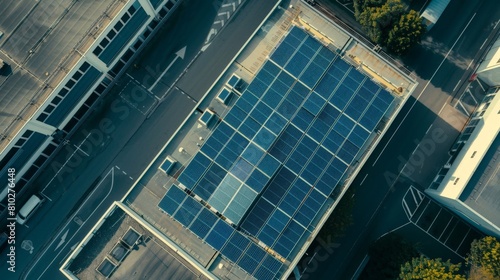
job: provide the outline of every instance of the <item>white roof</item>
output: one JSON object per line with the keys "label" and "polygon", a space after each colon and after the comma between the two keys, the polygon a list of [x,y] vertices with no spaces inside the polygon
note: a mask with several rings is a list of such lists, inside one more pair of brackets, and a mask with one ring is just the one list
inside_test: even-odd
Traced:
{"label": "white roof", "polygon": [[456,200],[462,193],[467,184],[498,134],[500,130],[500,93],[497,93],[491,102],[483,117],[479,122],[470,137],[468,141],[462,149],[437,190],[441,196]]}
{"label": "white roof", "polygon": [[432,0],[430,4],[427,7],[422,14],[422,18],[423,17],[427,19],[433,23],[436,23],[439,18],[446,8],[450,1],[451,0]]}

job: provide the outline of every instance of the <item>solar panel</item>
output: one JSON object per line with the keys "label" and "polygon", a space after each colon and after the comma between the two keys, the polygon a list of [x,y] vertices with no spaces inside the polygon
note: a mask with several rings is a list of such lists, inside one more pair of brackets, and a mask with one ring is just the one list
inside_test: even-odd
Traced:
{"label": "solar panel", "polygon": [[265,198],[270,202],[276,205],[280,200],[283,196],[283,195],[290,186],[295,176],[287,167],[282,167],[277,173],[275,178],[271,182],[267,189],[264,191],[263,196]]}
{"label": "solar panel", "polygon": [[222,181],[214,192],[212,196],[208,200],[209,204],[211,205],[221,213],[225,209],[232,198],[240,187],[242,183],[236,179],[232,174],[228,174]]}
{"label": "solar panel", "polygon": [[210,166],[207,172],[193,188],[192,190],[199,196],[203,199],[206,200],[209,198],[225,176],[228,173],[217,164],[215,163]]}
{"label": "solar panel", "polygon": [[265,124],[265,126],[275,134],[278,135],[280,134],[286,124],[286,120],[278,114],[275,111],[269,118]]}
{"label": "solar panel", "polygon": [[275,108],[281,103],[284,96],[284,93],[281,94],[277,91],[271,88],[271,89],[267,91],[267,93],[263,96],[262,101],[263,102],[267,105],[272,108]]}
{"label": "solar panel", "polygon": [[257,193],[247,186],[243,184],[234,196],[224,212],[224,214],[236,224],[239,224],[242,218],[252,203],[256,199]]}
{"label": "solar panel", "polygon": [[299,106],[298,104],[291,103],[291,102],[285,99],[284,99],[279,107],[277,111],[284,117],[288,120],[292,119],[291,118],[295,113]]}
{"label": "solar panel", "polygon": [[248,179],[247,178],[246,184],[255,191],[255,192],[260,193],[267,184],[269,182],[270,178],[258,169],[254,169],[252,173]]}
{"label": "solar panel", "polygon": [[295,51],[295,48],[287,42],[282,42],[279,46],[273,53],[271,56],[271,58],[274,62],[280,66],[284,66],[288,61]]}
{"label": "solar panel", "polygon": [[203,208],[196,219],[193,222],[189,228],[194,233],[199,237],[203,240],[207,234],[210,230],[215,224],[217,220],[217,217],[209,210],[205,208]]}
{"label": "solar panel", "polygon": [[342,111],[343,110],[344,110],[349,101],[353,95],[353,90],[342,84],[337,88],[337,89],[331,99],[332,104],[334,105]]}
{"label": "solar panel", "polygon": [[205,239],[206,242],[210,245],[217,250],[221,250],[221,249],[229,238],[233,233],[235,231],[232,227],[222,220],[219,219],[215,225]]}
{"label": "solar panel", "polygon": [[250,116],[255,120],[261,125],[263,125],[271,114],[272,114],[273,110],[262,102],[260,102],[255,105],[255,107],[251,113]]}
{"label": "solar panel", "polygon": [[321,80],[318,85],[315,89],[316,92],[324,98],[329,100],[340,82],[341,77],[336,77],[330,74],[326,74]]}
{"label": "solar panel", "polygon": [[316,84],[323,74],[324,70],[325,69],[315,63],[310,63],[309,65],[302,75],[301,74],[300,80],[304,82],[308,87],[313,88]]}
{"label": "solar panel", "polygon": [[349,136],[348,139],[354,144],[359,147],[362,147],[365,142],[368,138],[369,136],[369,132],[365,129],[362,127],[358,125],[356,125],[352,132]]}
{"label": "solar panel", "polygon": [[263,260],[266,255],[265,251],[261,248],[253,243],[250,243],[250,245],[247,250],[238,263],[238,265],[251,274],[254,272],[257,267]]}
{"label": "solar panel", "polygon": [[267,89],[268,85],[264,84],[265,83],[258,79],[254,79],[247,87],[245,92],[247,91],[252,93],[253,94],[257,97],[260,98],[264,93]]}
{"label": "solar panel", "polygon": [[271,131],[264,127],[262,127],[258,133],[256,135],[253,140],[253,141],[263,149],[267,151],[271,146],[274,142],[277,137],[276,135],[271,132]]}
{"label": "solar panel", "polygon": [[245,254],[238,263],[239,266],[249,273],[252,274],[255,270],[259,264],[257,261]]}
{"label": "solar panel", "polygon": [[256,236],[265,222],[273,211],[274,207],[270,202],[263,198],[260,198],[244,220],[241,227],[251,234]]}
{"label": "solar panel", "polygon": [[183,225],[187,227],[190,225],[194,218],[202,208],[201,204],[200,204],[192,198],[188,196],[186,200],[182,203],[177,211],[174,216],[175,219]]}
{"label": "solar panel", "polygon": [[299,28],[295,26],[293,26],[290,31],[289,36],[292,36],[302,41],[307,37],[308,37],[307,33],[306,33],[302,30]]}
{"label": "solar panel", "polygon": [[305,101],[304,105],[303,105],[305,109],[315,116],[317,116],[325,105],[326,104],[326,100],[321,97],[316,93],[312,92],[308,99]]}
{"label": "solar panel", "polygon": [[281,70],[280,68],[270,61],[268,59],[264,64],[261,71],[265,71],[274,76],[274,77],[278,75]]}
{"label": "solar panel", "polygon": [[177,187],[167,193],[159,203],[160,207],[221,253],[224,258],[230,260],[257,279],[271,279],[280,275],[282,263],[258,246],[253,238],[272,248],[276,253],[289,261],[293,259],[310,234],[308,230],[317,227],[312,223],[324,208],[327,198],[344,182],[348,168],[394,100],[393,96],[324,46],[300,28],[292,27],[289,33],[264,64],[256,76],[205,142],[201,149],[180,175],[178,181],[190,189],[214,208],[253,239],[248,238],[217,217]]}
{"label": "solar panel", "polygon": [[233,175],[242,181],[245,181],[253,170],[253,166],[245,160],[242,158],[238,158],[240,159],[237,159],[230,171]]}
{"label": "solar panel", "polygon": [[264,151],[253,143],[249,143],[249,144],[243,152],[241,156],[247,161],[251,164],[255,166],[260,160],[263,156],[264,155]]}
{"label": "solar panel", "polygon": [[313,122],[312,126],[307,133],[308,135],[318,142],[321,142],[322,140],[328,132],[330,128],[330,125],[329,125],[320,119],[318,118]]}
{"label": "solar panel", "polygon": [[187,195],[186,193],[178,188],[174,185],[167,191],[167,192],[159,203],[158,207],[170,215],[173,216],[177,209],[178,209],[179,205],[184,199]]}
{"label": "solar panel", "polygon": [[188,188],[192,188],[201,177],[211,162],[206,156],[201,153],[197,153],[188,166],[184,170],[179,177],[178,181]]}
{"label": "solar panel", "polygon": [[274,279],[275,275],[275,273],[266,268],[260,265],[254,274],[254,277],[257,279]]}
{"label": "solar panel", "polygon": [[249,240],[240,233],[236,231],[235,231],[222,250],[222,254],[224,255],[231,260],[231,261],[236,263],[250,242],[250,240]]}
{"label": "solar panel", "polygon": [[373,131],[378,123],[382,117],[384,113],[374,106],[370,106],[367,110],[364,115],[359,122],[361,125],[370,131]]}

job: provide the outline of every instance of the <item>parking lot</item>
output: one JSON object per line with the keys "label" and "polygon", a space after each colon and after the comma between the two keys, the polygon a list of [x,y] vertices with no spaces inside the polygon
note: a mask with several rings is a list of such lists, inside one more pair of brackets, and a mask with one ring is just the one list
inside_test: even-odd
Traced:
{"label": "parking lot", "polygon": [[432,200],[423,193],[411,185],[402,201],[403,208],[410,222],[416,226],[462,258],[465,258],[469,251],[471,242],[475,239],[482,238],[483,234],[478,231],[451,212]]}

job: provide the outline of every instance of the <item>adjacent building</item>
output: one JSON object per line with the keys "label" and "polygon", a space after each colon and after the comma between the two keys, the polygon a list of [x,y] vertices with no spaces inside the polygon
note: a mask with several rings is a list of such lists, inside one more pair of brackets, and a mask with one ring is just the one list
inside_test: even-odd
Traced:
{"label": "adjacent building", "polygon": [[[0,143],[0,180],[7,183],[7,170],[13,167],[16,171],[16,189],[19,200],[26,187],[45,166],[67,136],[75,131],[80,121],[88,115],[91,107],[114,83],[115,79],[133,59],[160,26],[175,10],[182,0],[129,0],[125,1],[63,1],[55,7],[49,2],[34,1],[25,7],[32,5],[32,16],[24,19],[10,18],[22,21],[18,26],[6,29],[2,41],[2,49],[9,57],[2,57],[7,64],[12,73],[5,74],[0,85],[0,95],[2,106],[0,117],[1,138]],[[3,183],[0,187],[0,213],[5,213],[6,205],[7,184]],[[23,15],[25,12],[14,10],[25,5],[17,4],[13,7],[7,7],[11,17]],[[32,20],[54,22],[47,27]]]}
{"label": "adjacent building", "polygon": [[426,190],[428,194],[486,234],[500,237],[500,116],[500,87],[495,87],[490,89],[481,104],[476,111],[455,144],[452,149],[454,153],[449,162],[440,171],[432,185]]}
{"label": "adjacent building", "polygon": [[486,55],[483,61],[480,65],[476,72],[477,76],[484,82],[490,86],[500,86],[500,36],[494,43],[491,48]]}

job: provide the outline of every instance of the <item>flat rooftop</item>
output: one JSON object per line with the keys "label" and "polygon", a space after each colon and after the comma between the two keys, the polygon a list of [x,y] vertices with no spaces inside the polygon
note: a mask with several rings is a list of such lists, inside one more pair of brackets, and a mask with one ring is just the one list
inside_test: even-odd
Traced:
{"label": "flat rooftop", "polygon": [[[354,176],[416,85],[415,81],[354,40],[345,32],[330,24],[305,6],[295,4],[293,9],[277,9],[207,94],[176,134],[168,142],[135,185],[122,201],[123,205],[141,217],[164,236],[165,242],[180,247],[182,255],[204,273],[222,279],[279,279],[289,274],[332,210]],[[166,159],[174,163],[165,166]]]}
{"label": "flat rooftop", "polygon": [[186,279],[207,279],[173,250],[131,216],[127,215],[120,207],[116,207],[113,213],[109,215],[72,262],[67,269],[80,279]]}
{"label": "flat rooftop", "polygon": [[21,0],[17,1],[7,1],[1,5],[0,10],[2,16],[0,20],[0,29],[4,34],[0,39],[0,57],[7,64],[0,74],[0,150],[3,150],[10,140],[41,105],[51,93],[53,89],[86,51],[94,40],[94,35],[100,33],[114,15],[126,3],[122,1],[104,0],[75,1],[71,0],[43,1]]}
{"label": "flat rooftop", "polygon": [[500,197],[500,133],[498,133],[494,141],[487,151],[459,198],[463,202],[484,217],[496,225],[500,225],[500,203],[499,205]]}

